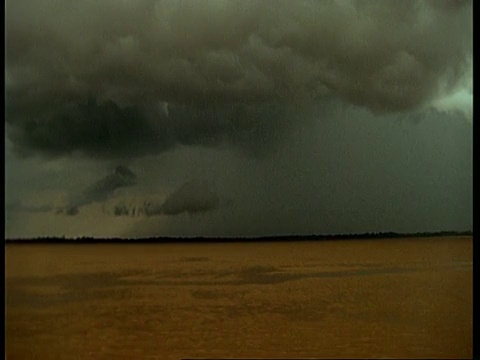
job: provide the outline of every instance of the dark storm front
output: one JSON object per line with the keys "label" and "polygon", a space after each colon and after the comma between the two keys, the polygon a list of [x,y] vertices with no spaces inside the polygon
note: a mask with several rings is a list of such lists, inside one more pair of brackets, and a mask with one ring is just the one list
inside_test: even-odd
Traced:
{"label": "dark storm front", "polygon": [[125,245],[116,244],[76,245],[7,245],[7,294],[7,356],[21,358],[46,355],[55,358],[72,351],[86,358],[156,358],[168,359],[193,358],[279,358],[438,357],[469,358],[472,347],[472,287],[471,237],[446,237],[440,238],[311,242],[255,243],[151,244]]}
{"label": "dark storm front", "polygon": [[279,234],[356,233],[386,231],[413,232],[472,229],[473,67],[473,1],[274,1],[194,1],[156,0],[75,2],[48,0],[6,1],[5,116],[6,234],[7,238],[33,238],[42,236],[138,238],[156,236],[253,237]]}

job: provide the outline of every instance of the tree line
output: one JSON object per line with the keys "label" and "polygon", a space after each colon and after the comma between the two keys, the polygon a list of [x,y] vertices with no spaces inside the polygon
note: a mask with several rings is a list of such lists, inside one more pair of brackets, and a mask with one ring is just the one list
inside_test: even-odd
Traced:
{"label": "tree line", "polygon": [[17,238],[5,239],[5,243],[109,243],[166,243],[189,242],[241,242],[294,241],[314,241],[339,240],[372,239],[387,239],[404,238],[427,237],[464,236],[473,236],[472,231],[442,231],[438,232],[423,232],[409,233],[387,232],[376,232],[345,234],[334,234],[320,235],[316,234],[308,235],[288,235],[249,237],[203,237],[199,236],[195,237],[154,237],[132,238],[108,237],[73,237],[69,238],[64,236],[48,236],[32,238]]}

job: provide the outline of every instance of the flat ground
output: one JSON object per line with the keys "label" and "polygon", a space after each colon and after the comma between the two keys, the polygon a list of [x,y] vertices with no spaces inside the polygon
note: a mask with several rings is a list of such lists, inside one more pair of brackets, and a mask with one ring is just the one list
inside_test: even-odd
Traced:
{"label": "flat ground", "polygon": [[314,242],[222,244],[78,245],[6,245],[6,327],[7,359],[148,359],[272,357],[279,358],[305,357],[348,358],[467,358],[472,356],[472,237],[441,238],[366,240]]}

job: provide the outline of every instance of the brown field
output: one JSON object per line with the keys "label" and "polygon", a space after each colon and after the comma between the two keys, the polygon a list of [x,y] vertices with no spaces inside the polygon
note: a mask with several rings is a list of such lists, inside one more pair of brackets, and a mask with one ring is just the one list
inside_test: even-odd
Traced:
{"label": "brown field", "polygon": [[467,237],[320,242],[220,244],[80,245],[6,245],[6,329],[7,359],[160,359],[240,357],[299,358],[303,357],[350,358],[468,358],[472,356],[472,237]]}

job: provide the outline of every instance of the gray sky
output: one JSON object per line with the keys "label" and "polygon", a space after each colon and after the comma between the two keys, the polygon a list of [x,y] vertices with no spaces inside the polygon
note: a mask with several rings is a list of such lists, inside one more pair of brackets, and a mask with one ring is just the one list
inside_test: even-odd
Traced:
{"label": "gray sky", "polygon": [[472,229],[472,67],[473,41],[471,1],[179,1],[48,1],[21,0],[6,2],[6,237],[56,236],[234,236],[391,231],[406,232]]}

